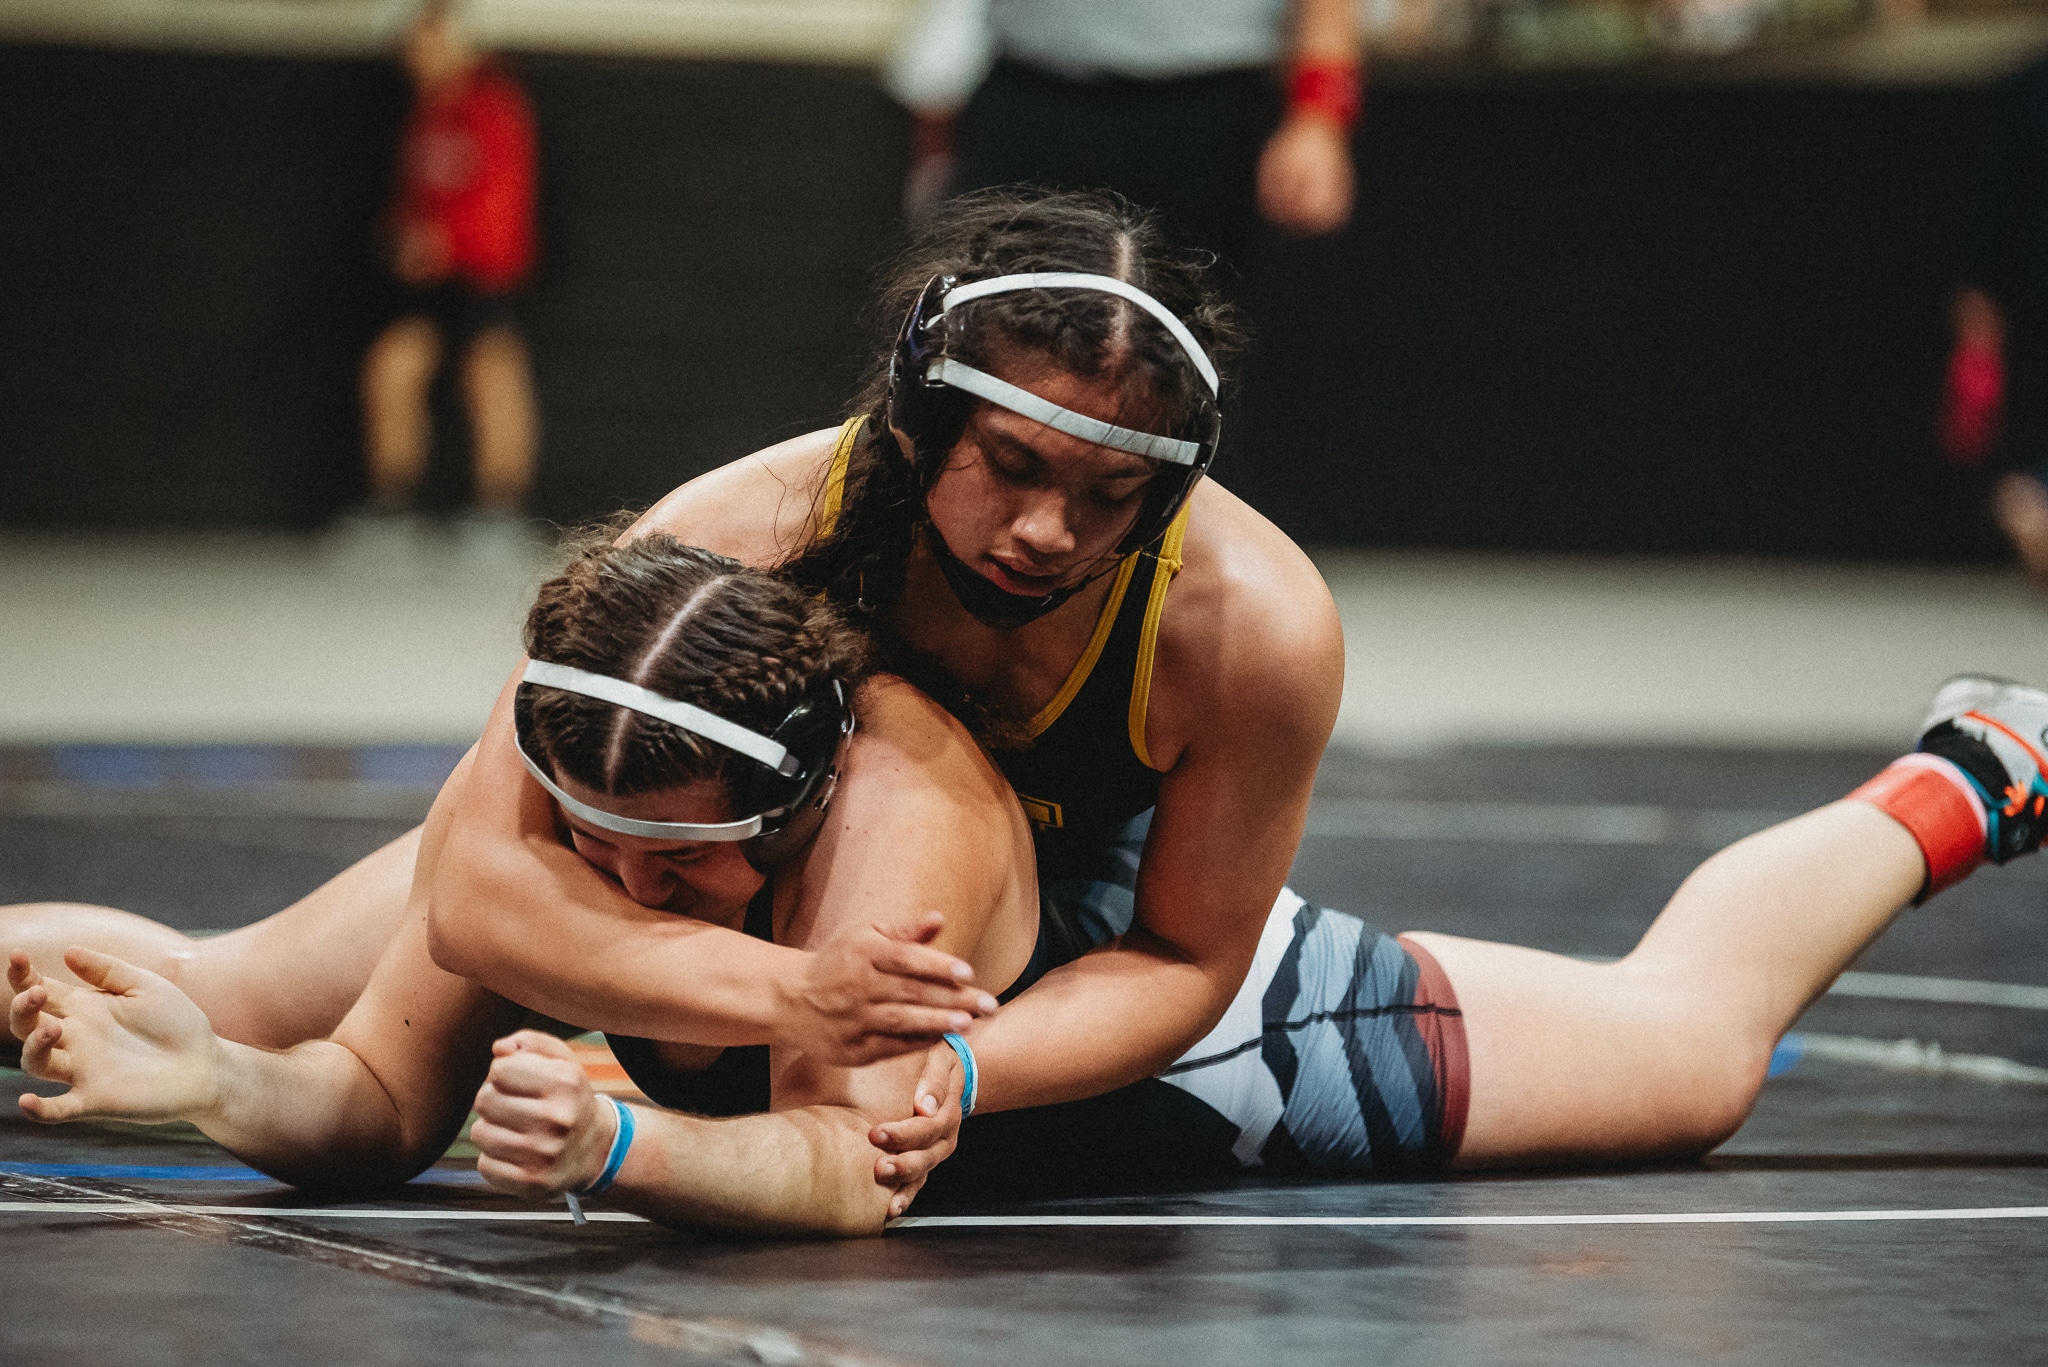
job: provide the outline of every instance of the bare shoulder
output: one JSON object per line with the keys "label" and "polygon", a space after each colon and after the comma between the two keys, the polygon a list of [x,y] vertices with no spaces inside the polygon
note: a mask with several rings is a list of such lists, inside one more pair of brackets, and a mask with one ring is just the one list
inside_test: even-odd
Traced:
{"label": "bare shoulder", "polygon": [[1028,960],[1036,935],[1037,903],[1030,831],[1014,793],[963,726],[912,685],[890,676],[879,676],[862,685],[853,702],[859,725],[845,757],[836,795],[806,859],[791,934],[814,935],[833,923],[916,919],[932,908],[947,913],[937,946],[967,958],[986,982],[1009,983]]}
{"label": "bare shoulder", "polygon": [[785,441],[705,473],[669,493],[644,514],[629,534],[663,531],[679,540],[763,568],[778,564],[810,539],[839,429],[827,428]]}
{"label": "bare shoulder", "polygon": [[862,685],[853,702],[858,725],[846,763],[845,785],[864,791],[943,804],[962,810],[972,808],[998,813],[1006,822],[1013,812],[1022,819],[1007,782],[963,724],[916,687],[892,675],[876,675]]}
{"label": "bare shoulder", "polygon": [[1214,723],[1226,719],[1270,735],[1273,728],[1315,735],[1318,752],[1332,727],[1342,688],[1344,649],[1339,617],[1329,589],[1309,557],[1265,517],[1223,487],[1206,480],[1198,487],[1182,556],[1184,567],[1170,590],[1161,623],[1155,668],[1153,735],[1163,742],[1154,758],[1163,767],[1188,736],[1224,731]]}

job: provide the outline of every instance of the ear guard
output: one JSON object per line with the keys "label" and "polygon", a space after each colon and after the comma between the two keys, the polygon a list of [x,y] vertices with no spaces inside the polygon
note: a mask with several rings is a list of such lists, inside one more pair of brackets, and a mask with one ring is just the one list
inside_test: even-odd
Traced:
{"label": "ear guard", "polygon": [[661,840],[740,842],[749,862],[764,869],[796,851],[814,834],[837,787],[837,751],[856,726],[841,683],[833,679],[830,696],[814,696],[799,702],[767,737],[691,705],[628,682],[537,659],[528,663],[520,685],[538,685],[593,697],[673,725],[748,756],[756,768],[731,782],[733,806],[752,814],[726,823],[653,822],[624,817],[587,804],[566,793],[526,749],[515,728],[514,742],[528,771],[565,810],[598,828],[636,837]]}
{"label": "ear guard", "polygon": [[856,724],[839,680],[834,680],[829,698],[809,698],[797,704],[770,736],[799,760],[802,766],[793,777],[762,766],[745,781],[735,781],[735,802],[764,812],[762,833],[742,846],[750,863],[762,870],[779,863],[808,843],[822,823],[838,782],[837,756],[843,742],[852,735]]}
{"label": "ear guard", "polygon": [[[1183,323],[1152,296],[1115,277],[1069,272],[1041,272],[1002,276],[961,285],[954,276],[934,276],[908,312],[891,359],[888,422],[910,438],[921,485],[928,491],[962,432],[977,397],[1084,440],[1160,461],[1132,527],[1117,548],[1119,556],[1149,544],[1162,536],[1213,460],[1220,437],[1221,415],[1216,403],[1219,381],[1212,363]],[[1137,305],[1169,329],[1210,391],[1176,435],[1164,435],[1123,428],[1070,410],[947,355],[950,311],[976,299],[1025,289],[1078,288],[1113,294]]]}

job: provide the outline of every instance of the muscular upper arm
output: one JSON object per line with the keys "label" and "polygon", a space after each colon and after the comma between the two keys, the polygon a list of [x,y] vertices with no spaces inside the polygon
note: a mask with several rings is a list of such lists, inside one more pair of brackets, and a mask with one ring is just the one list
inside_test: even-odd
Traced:
{"label": "muscular upper arm", "polygon": [[474,983],[436,967],[427,950],[425,917],[416,904],[381,958],[364,992],[331,1039],[355,1055],[391,1104],[397,1118],[401,1147],[416,1166],[424,1166],[438,1156],[457,1133],[488,1067],[491,1041],[517,1025],[518,1010]]}
{"label": "muscular upper arm", "polygon": [[1318,761],[1334,724],[1342,687],[1343,641],[1334,603],[1313,564],[1260,518],[1234,553],[1215,548],[1217,562],[1182,603],[1170,603],[1156,668],[1151,729],[1154,753],[1171,755],[1141,863],[1137,893],[1137,925],[1187,959],[1215,970],[1232,990],[1250,961],[1266,914],[1284,881],[1300,840]]}
{"label": "muscular upper arm", "polygon": [[798,890],[791,913],[776,928],[777,941],[798,946],[816,945],[845,930],[870,924],[903,925],[937,909],[947,917],[936,945],[972,963],[983,986],[994,992],[1007,985],[1028,959],[1036,928],[1036,883],[1030,832],[1008,783],[957,721],[912,686],[888,675],[864,683],[854,704],[858,722],[827,819],[796,873]]}
{"label": "muscular upper arm", "polygon": [[[861,722],[839,794],[801,872],[801,891],[777,938],[793,945],[816,945],[861,925],[906,925],[936,908],[947,918],[935,945],[970,962],[983,989],[998,993],[1021,973],[1035,947],[1038,915],[1035,869],[1030,833],[1011,789],[958,723],[907,683],[880,677],[864,686],[856,706]],[[773,1067],[775,1109],[825,1103],[851,1106],[875,1120],[901,1118],[923,1059],[920,1052],[856,1069],[829,1068],[792,1051],[777,1050]]]}

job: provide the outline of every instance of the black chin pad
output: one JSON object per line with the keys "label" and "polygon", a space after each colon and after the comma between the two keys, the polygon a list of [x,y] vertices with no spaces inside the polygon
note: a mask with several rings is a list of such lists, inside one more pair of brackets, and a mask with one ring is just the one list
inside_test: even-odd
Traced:
{"label": "black chin pad", "polygon": [[1015,629],[1046,615],[1068,601],[1088,580],[1039,596],[1017,595],[1002,589],[958,559],[936,528],[927,523],[926,539],[946,581],[963,608],[981,624],[1000,630]]}

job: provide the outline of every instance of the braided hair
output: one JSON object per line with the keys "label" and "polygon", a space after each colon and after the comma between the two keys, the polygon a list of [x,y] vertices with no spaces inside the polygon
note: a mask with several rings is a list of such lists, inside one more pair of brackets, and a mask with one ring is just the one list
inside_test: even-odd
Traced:
{"label": "braided hair", "polygon": [[[542,586],[526,620],[524,638],[528,656],[620,679],[692,704],[759,733],[771,733],[801,702],[830,700],[834,679],[850,690],[867,671],[867,641],[828,604],[785,580],[654,532],[619,546],[615,522],[582,533],[567,568]],[[616,796],[640,795],[710,778],[730,785],[756,761],[658,719],[587,696],[531,685],[519,691],[515,713],[521,742],[535,758],[592,790]]]}

